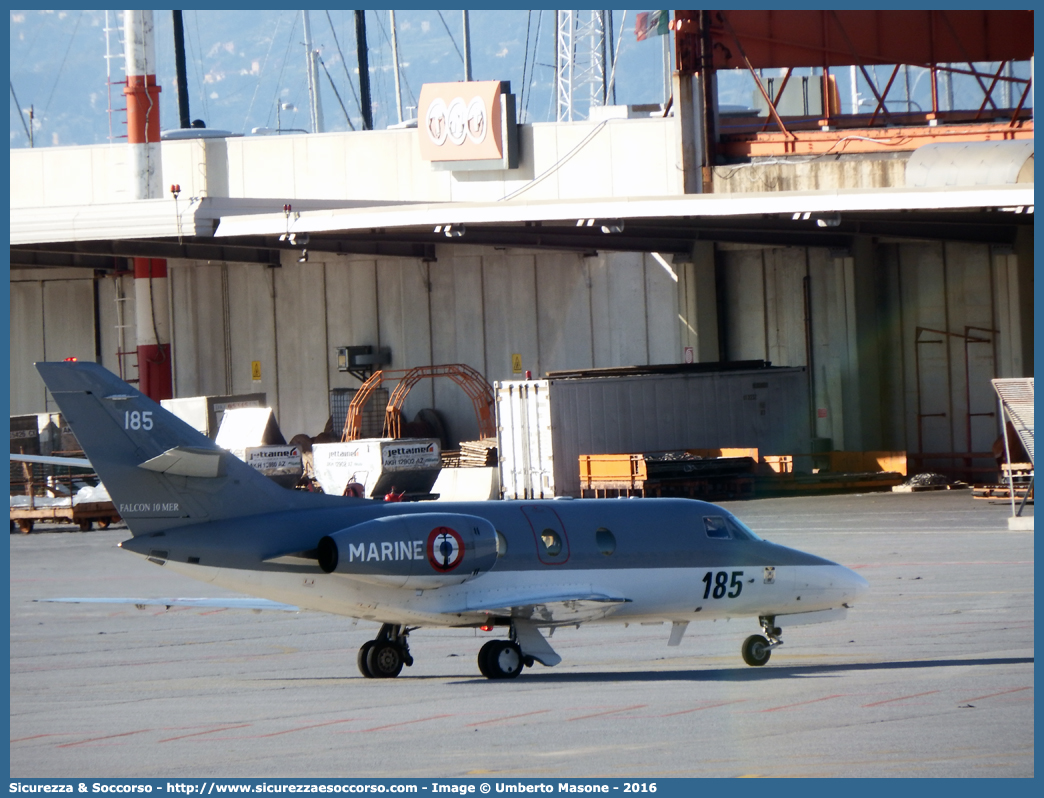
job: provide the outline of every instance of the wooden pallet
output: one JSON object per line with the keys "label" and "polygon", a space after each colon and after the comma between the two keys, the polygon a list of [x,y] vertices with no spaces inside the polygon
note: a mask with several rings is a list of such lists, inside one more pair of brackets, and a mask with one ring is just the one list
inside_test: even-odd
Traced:
{"label": "wooden pallet", "polygon": [[966,490],[971,487],[965,483],[955,483],[953,484],[927,485],[897,485],[892,487],[892,492],[899,493],[912,493],[927,492],[949,490]]}
{"label": "wooden pallet", "polygon": [[[972,486],[972,495],[974,499],[995,500],[1002,500],[1007,501],[1011,499],[1011,492],[1007,484],[995,484],[993,485],[978,485]],[[1015,483],[1014,487],[1015,497],[1020,502],[1025,494],[1027,484],[1023,484]],[[1027,503],[1033,504],[1034,493],[1031,488]]]}

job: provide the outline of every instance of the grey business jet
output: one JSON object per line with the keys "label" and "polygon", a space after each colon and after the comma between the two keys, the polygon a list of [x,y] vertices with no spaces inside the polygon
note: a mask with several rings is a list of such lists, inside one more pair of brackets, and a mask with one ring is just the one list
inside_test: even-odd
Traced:
{"label": "grey business jet", "polygon": [[[839,619],[869,584],[854,571],[818,556],[764,541],[727,510],[706,502],[683,499],[485,501],[431,504],[388,502],[288,490],[277,485],[99,365],[85,362],[37,363],[38,370],[132,533],[121,547],[176,572],[263,599],[230,600],[226,606],[315,610],[382,623],[378,635],[358,650],[358,667],[365,677],[389,679],[413,663],[407,635],[424,626],[503,628],[508,636],[485,643],[478,653],[478,669],[489,679],[513,678],[535,662],[550,667],[562,661],[540,630],[584,623],[671,622],[670,645],[678,645],[690,620],[757,617],[763,633],[746,638],[741,653],[747,665],[765,666],[787,626]],[[202,599],[125,599],[131,603],[199,604]]]}

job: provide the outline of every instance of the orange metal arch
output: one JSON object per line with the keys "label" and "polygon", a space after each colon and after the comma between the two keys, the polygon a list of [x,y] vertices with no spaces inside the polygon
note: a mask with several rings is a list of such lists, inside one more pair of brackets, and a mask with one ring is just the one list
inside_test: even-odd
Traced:
{"label": "orange metal arch", "polygon": [[362,411],[373,392],[387,380],[397,380],[397,384],[390,396],[385,415],[383,435],[390,438],[401,438],[401,409],[409,392],[421,379],[445,376],[450,378],[462,388],[472,401],[478,422],[480,437],[496,437],[493,412],[494,396],[492,387],[478,371],[465,364],[447,364],[443,365],[423,366],[405,370],[391,370],[377,371],[364,382],[350,404],[342,437],[345,442],[358,439],[361,434]]}

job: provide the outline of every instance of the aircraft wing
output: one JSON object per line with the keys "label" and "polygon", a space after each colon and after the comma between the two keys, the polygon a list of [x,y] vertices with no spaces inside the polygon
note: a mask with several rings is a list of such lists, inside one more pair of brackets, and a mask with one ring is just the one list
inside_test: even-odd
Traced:
{"label": "aircraft wing", "polygon": [[12,453],[11,460],[31,463],[57,465],[86,468],[92,468],[90,461],[84,458],[53,456],[30,455],[26,454]]}
{"label": "aircraft wing", "polygon": [[164,598],[51,598],[34,600],[41,602],[114,604],[132,604],[140,609],[146,606],[164,606],[168,608],[175,606],[223,609],[273,610],[298,612],[299,608],[295,606],[258,598]]}
{"label": "aircraft wing", "polygon": [[536,623],[564,624],[584,622],[604,618],[624,604],[629,603],[630,599],[601,593],[587,589],[578,589],[574,591],[521,589],[514,591],[494,590],[469,593],[465,605],[448,611],[452,613],[478,613],[530,620]]}

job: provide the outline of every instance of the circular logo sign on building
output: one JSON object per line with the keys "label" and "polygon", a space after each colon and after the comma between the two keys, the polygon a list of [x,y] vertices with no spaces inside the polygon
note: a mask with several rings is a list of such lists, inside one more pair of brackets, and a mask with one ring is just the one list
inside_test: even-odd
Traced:
{"label": "circular logo sign on building", "polygon": [[445,573],[454,570],[462,561],[464,554],[464,543],[460,534],[450,527],[437,527],[429,533],[427,544],[427,553],[430,564],[437,571]]}
{"label": "circular logo sign on building", "polygon": [[426,117],[426,124],[427,134],[430,140],[435,144],[439,146],[443,145],[447,138],[448,129],[447,120],[447,111],[445,102],[441,98],[437,98],[429,105]]}
{"label": "circular logo sign on building", "polygon": [[481,97],[475,96],[468,105],[467,110],[467,135],[470,140],[479,145],[485,138],[488,125],[485,103]]}
{"label": "circular logo sign on building", "polygon": [[455,97],[449,104],[446,116],[447,120],[448,134],[448,139],[451,144],[460,145],[464,142],[467,135],[467,108],[464,101],[461,97]]}

